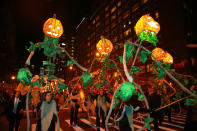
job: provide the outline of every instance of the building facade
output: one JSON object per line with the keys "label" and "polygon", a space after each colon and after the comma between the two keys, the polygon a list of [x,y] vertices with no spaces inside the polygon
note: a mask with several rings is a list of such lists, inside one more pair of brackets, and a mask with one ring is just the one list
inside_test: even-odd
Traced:
{"label": "building facade", "polygon": [[[59,57],[58,56],[55,60],[56,71],[55,73],[57,76],[62,78],[67,82],[72,79],[75,75],[76,71],[74,67],[73,67],[72,71],[67,65],[67,61],[70,60],[67,56],[63,59]],[[60,45],[63,50],[64,53],[65,49],[71,56],[71,57],[76,58],[75,55],[75,49],[76,41],[75,34],[69,34],[65,35],[65,33],[60,39],[59,41]]]}
{"label": "building facade", "polygon": [[123,49],[117,44],[122,44],[128,41],[136,41],[137,37],[134,30],[134,27],[136,23],[142,15],[149,14],[157,21],[160,23],[161,30],[158,35],[159,42],[157,46],[162,48],[170,53],[174,58],[174,63],[179,62],[184,59],[188,59],[188,48],[185,47],[188,41],[188,36],[189,30],[185,29],[185,25],[189,19],[188,14],[184,13],[187,9],[186,8],[187,3],[183,0],[122,0],[98,0],[93,7],[93,11],[89,16],[85,18],[76,31],[76,55],[78,62],[88,68],[95,55],[96,51],[96,45],[99,40],[101,35],[112,41],[114,47],[110,57],[117,59],[119,55],[122,55]]}

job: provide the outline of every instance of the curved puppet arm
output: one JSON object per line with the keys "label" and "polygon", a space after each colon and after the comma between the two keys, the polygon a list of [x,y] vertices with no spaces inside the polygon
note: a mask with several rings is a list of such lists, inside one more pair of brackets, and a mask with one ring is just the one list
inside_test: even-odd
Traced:
{"label": "curved puppet arm", "polygon": [[[153,54],[151,54],[151,55],[156,63],[157,63],[160,68],[163,69],[166,74],[175,82],[180,86],[182,90],[183,90],[192,96],[197,96],[185,87],[173,76],[161,65],[159,61],[157,61],[157,60]],[[130,43],[132,42],[128,43],[136,46],[140,46],[138,44],[132,43]],[[150,52],[149,50],[142,46],[142,47],[145,51]]]}
{"label": "curved puppet arm", "polygon": [[30,61],[32,57],[33,56],[35,51],[34,50],[30,52],[30,54],[27,59],[25,63],[26,65],[30,65]]}
{"label": "curved puppet arm", "polygon": [[66,55],[76,64],[79,68],[85,72],[89,70],[83,67],[74,60],[73,57],[72,58],[66,50],[65,51]]}

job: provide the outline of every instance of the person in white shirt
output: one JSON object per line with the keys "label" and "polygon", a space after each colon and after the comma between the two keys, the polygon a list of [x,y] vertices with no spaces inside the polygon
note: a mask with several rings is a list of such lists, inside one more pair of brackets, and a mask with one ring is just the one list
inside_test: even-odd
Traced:
{"label": "person in white shirt", "polygon": [[17,91],[13,100],[12,99],[9,105],[9,118],[8,116],[9,124],[9,131],[13,131],[15,128],[15,131],[17,131],[19,127],[20,123],[20,121],[23,115],[23,111],[25,107],[25,101],[23,100],[19,91]]}

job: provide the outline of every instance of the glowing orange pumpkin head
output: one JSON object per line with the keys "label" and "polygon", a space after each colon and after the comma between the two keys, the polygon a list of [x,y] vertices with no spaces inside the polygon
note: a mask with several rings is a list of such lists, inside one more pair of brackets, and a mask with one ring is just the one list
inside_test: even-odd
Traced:
{"label": "glowing orange pumpkin head", "polygon": [[104,54],[108,54],[112,51],[113,47],[113,45],[111,41],[103,37],[101,37],[101,40],[97,43],[96,47],[99,53]]}
{"label": "glowing orange pumpkin head", "polygon": [[[160,61],[164,59],[166,54],[164,50],[160,48],[156,48],[154,49],[153,49],[152,53],[153,55],[156,59],[156,60]],[[154,59],[152,56],[152,60],[154,60]]]}
{"label": "glowing orange pumpkin head", "polygon": [[171,56],[172,55],[166,52],[165,57],[163,60],[164,63],[168,63],[172,64],[173,62],[173,57]]}
{"label": "glowing orange pumpkin head", "polygon": [[160,28],[160,27],[159,23],[155,21],[152,17],[147,14],[143,16],[137,21],[137,22],[135,26],[135,31],[137,35],[143,31],[149,31],[153,32],[157,34],[159,32]]}
{"label": "glowing orange pumpkin head", "polygon": [[60,21],[61,20],[56,19],[56,15],[55,14],[53,18],[49,18],[44,24],[43,28],[43,32],[50,37],[55,38],[59,38],[63,33],[63,27]]}

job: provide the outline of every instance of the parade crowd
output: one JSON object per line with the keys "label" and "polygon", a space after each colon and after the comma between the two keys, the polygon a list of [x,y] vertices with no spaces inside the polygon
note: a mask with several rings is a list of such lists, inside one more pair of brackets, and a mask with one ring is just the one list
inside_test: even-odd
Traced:
{"label": "parade crowd", "polygon": [[[79,89],[73,89],[69,95],[66,93],[52,93],[51,91],[47,91],[39,95],[40,97],[40,102],[32,107],[33,115],[34,117],[37,116],[37,125],[36,130],[41,131],[55,131],[55,126],[59,131],[60,125],[58,114],[66,107],[70,107],[70,123],[69,127],[73,127],[78,125],[79,115],[79,108],[81,108],[82,112],[86,112],[90,115],[96,115],[96,125],[97,130],[100,130],[100,127],[105,128],[105,120],[109,110],[110,104],[112,99],[112,95],[107,94],[103,88],[101,88],[96,95],[88,94],[82,97],[80,94]],[[193,106],[184,106],[184,100],[176,103],[165,108],[155,111],[157,109],[174,101],[176,93],[173,93],[167,90],[160,91],[150,87],[148,87],[145,95],[148,99],[150,109],[147,110],[145,107],[145,103],[142,102],[137,99],[137,96],[133,95],[130,99],[123,103],[120,103],[113,111],[111,116],[114,120],[122,117],[118,124],[121,131],[129,131],[133,130],[129,123],[130,119],[125,113],[121,114],[124,106],[128,106],[132,105],[135,109],[136,107],[141,108],[133,114],[133,119],[137,118],[139,117],[138,113],[146,114],[150,113],[151,118],[153,118],[154,130],[159,131],[159,125],[161,125],[164,118],[164,114],[168,116],[168,122],[172,124],[171,114],[187,113],[186,123],[184,129],[187,130],[193,130],[197,125],[197,103]],[[0,111],[0,115],[5,113],[9,122],[9,131],[15,131],[19,130],[20,121],[25,115],[24,110],[25,112],[26,95],[21,95],[20,91],[15,91],[11,94],[7,93],[5,90],[1,90],[0,95],[0,100],[1,106],[6,107]],[[193,85],[190,90],[196,90]],[[163,94],[166,97],[162,97]],[[183,96],[187,94],[183,94]],[[102,121],[100,124],[100,120]]]}

